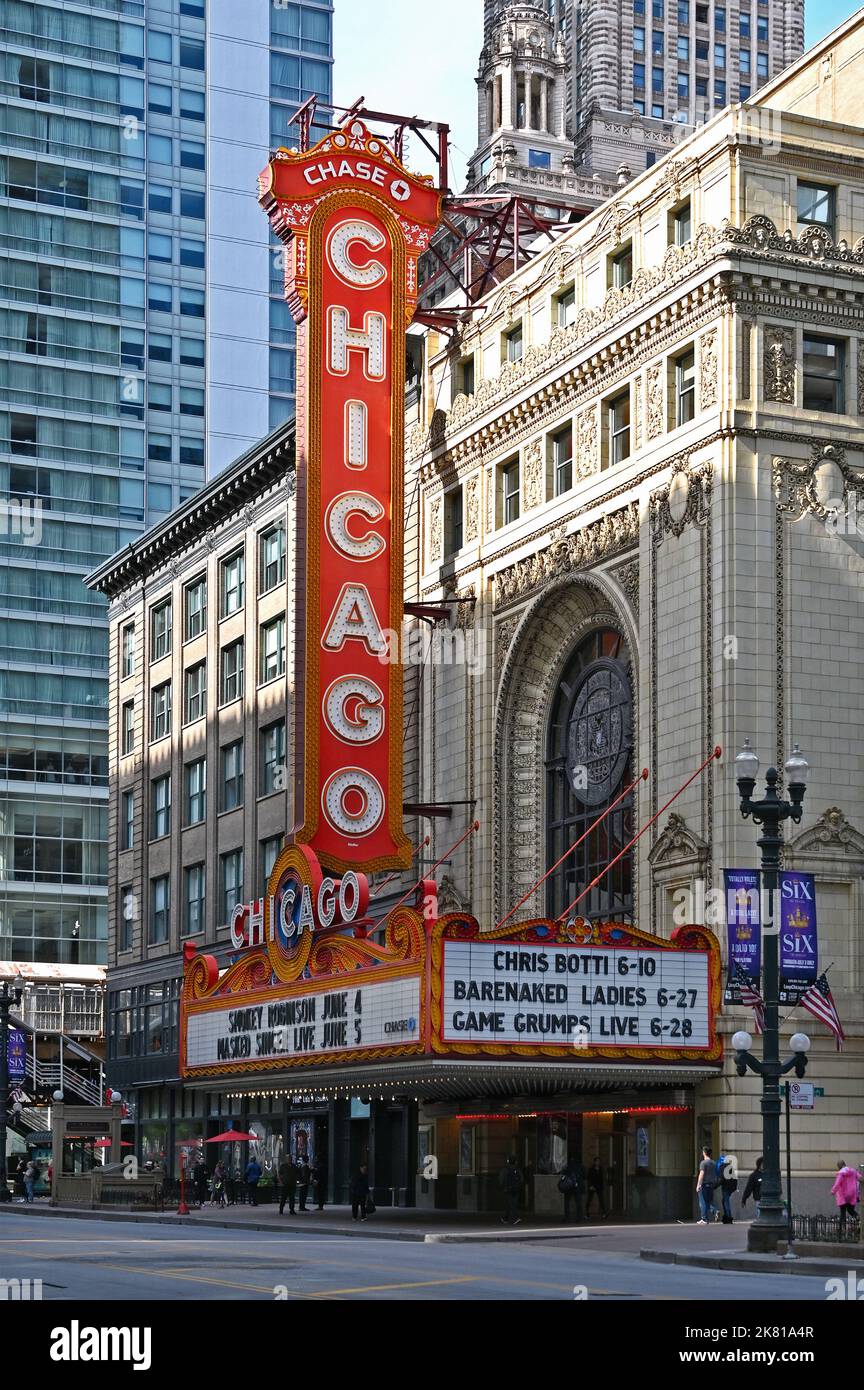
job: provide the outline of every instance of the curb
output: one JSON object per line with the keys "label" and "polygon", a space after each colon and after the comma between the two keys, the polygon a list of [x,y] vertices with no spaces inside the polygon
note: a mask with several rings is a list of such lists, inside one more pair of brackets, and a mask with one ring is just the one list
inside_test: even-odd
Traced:
{"label": "curb", "polygon": [[[647,1250],[639,1251],[639,1258],[648,1262],[752,1273],[780,1273],[805,1276],[837,1276],[838,1265],[836,1260],[822,1261],[798,1257],[792,1261],[773,1256],[723,1255],[692,1255],[678,1252]],[[856,1271],[864,1271],[864,1263],[849,1260],[847,1268]]]}
{"label": "curb", "polygon": [[[43,1208],[34,1209],[30,1206],[19,1212],[17,1207],[10,1208],[4,1204],[0,1208],[4,1215],[11,1210],[12,1215],[41,1216],[46,1219],[64,1217],[72,1219],[112,1222],[131,1222],[136,1224],[199,1227],[226,1230],[240,1233],[251,1232],[277,1235],[288,1234],[306,1234],[312,1223],[276,1225],[272,1224],[224,1222],[215,1217],[181,1216],[170,1213],[143,1213],[139,1211],[94,1211],[87,1209]],[[402,1231],[377,1228],[372,1231],[318,1224],[314,1229],[318,1230],[322,1237],[369,1238],[402,1241],[423,1242],[423,1232]]]}
{"label": "curb", "polygon": [[592,1234],[578,1235],[571,1227],[555,1228],[527,1228],[523,1230],[486,1231],[457,1233],[430,1233],[423,1236],[424,1243],[473,1243],[487,1241],[493,1242],[588,1239],[597,1238]]}

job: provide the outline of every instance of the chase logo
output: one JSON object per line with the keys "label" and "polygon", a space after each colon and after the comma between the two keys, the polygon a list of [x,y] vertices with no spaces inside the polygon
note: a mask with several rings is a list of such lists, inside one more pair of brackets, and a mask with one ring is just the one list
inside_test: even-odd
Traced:
{"label": "chase logo", "polygon": [[417,1027],[417,1020],[413,1017],[409,1018],[385,1023],[384,1028],[385,1034],[399,1033],[406,1032],[413,1033]]}

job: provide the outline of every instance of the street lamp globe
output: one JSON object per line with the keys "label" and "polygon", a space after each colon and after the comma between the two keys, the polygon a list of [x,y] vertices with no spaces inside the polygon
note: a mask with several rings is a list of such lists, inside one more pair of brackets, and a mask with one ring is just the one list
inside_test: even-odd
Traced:
{"label": "street lamp globe", "polygon": [[753,1040],[751,1035],[747,1032],[743,1030],[739,1030],[732,1037],[732,1045],[736,1052],[745,1052],[750,1050]]}
{"label": "street lamp globe", "polygon": [[64,1094],[63,1091],[58,1089],[54,1091],[52,1097],[55,1102],[63,1102],[64,1098]]}
{"label": "street lamp globe", "polygon": [[735,760],[735,775],[737,781],[750,781],[755,782],[759,769],[759,759],[755,750],[752,746],[749,738],[745,738],[742,747]]}
{"label": "street lamp globe", "polygon": [[798,744],[796,743],[791,754],[784,765],[784,771],[787,783],[790,787],[795,786],[806,786],[809,774],[809,764],[801,752]]}
{"label": "street lamp globe", "polygon": [[795,1033],[790,1039],[790,1045],[794,1053],[805,1054],[810,1051],[811,1043],[810,1039],[805,1033]]}

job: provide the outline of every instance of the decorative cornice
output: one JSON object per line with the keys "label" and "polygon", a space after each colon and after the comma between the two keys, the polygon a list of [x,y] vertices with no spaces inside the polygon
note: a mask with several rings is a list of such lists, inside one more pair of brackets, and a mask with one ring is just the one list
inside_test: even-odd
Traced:
{"label": "decorative cornice", "polygon": [[844,813],[839,807],[832,807],[825,810],[813,826],[809,827],[788,843],[787,852],[794,856],[809,853],[830,854],[834,853],[854,857],[864,857],[864,836],[848,822]]}
{"label": "decorative cornice", "polygon": [[676,813],[670,813],[665,827],[647,856],[653,870],[661,867],[688,868],[704,865],[710,855],[710,847],[705,841],[689,829],[684,818]]}
{"label": "decorative cornice", "polygon": [[640,519],[638,502],[632,501],[627,506],[568,535],[559,530],[551,534],[546,548],[528,556],[494,576],[494,607],[496,611],[507,607],[546,585],[549,581],[589,567],[610,556],[635,546],[638,542]]}

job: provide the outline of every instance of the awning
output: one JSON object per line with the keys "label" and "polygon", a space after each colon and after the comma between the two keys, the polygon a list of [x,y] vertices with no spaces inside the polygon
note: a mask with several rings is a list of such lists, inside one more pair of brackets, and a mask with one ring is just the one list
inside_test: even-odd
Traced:
{"label": "awning", "polygon": [[405,1100],[468,1099],[527,1095],[572,1100],[573,1094],[599,1093],[611,1091],[687,1087],[718,1076],[721,1068],[709,1065],[569,1063],[534,1063],[527,1061],[454,1060],[450,1058],[415,1058],[401,1062],[373,1063],[347,1068],[296,1069],[270,1073],[267,1077],[187,1079],[187,1089],[217,1089],[233,1097],[263,1095],[312,1093],[334,1099],[363,1093]]}

